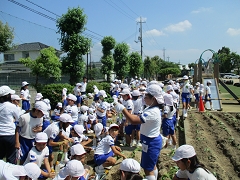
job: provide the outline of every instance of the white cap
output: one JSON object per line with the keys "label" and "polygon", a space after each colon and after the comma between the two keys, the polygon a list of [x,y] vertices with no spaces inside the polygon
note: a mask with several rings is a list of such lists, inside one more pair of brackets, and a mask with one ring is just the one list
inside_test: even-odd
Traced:
{"label": "white cap", "polygon": [[89,114],[88,117],[90,121],[92,121],[96,120],[96,116],[95,116],[91,114]]}
{"label": "white cap", "polygon": [[104,90],[100,90],[98,93],[97,97],[102,96],[105,98],[107,97],[106,92]]}
{"label": "white cap", "polygon": [[66,165],[66,167],[65,167],[68,172],[69,175],[73,177],[79,177],[84,175],[85,174],[85,170],[83,165],[82,165],[81,161],[76,160],[73,160],[69,161]]}
{"label": "white cap", "polygon": [[89,107],[84,105],[80,107],[80,111],[84,113],[84,112],[88,111]]}
{"label": "white cap", "polygon": [[59,102],[58,101],[57,106],[62,108],[62,104],[63,103]]}
{"label": "white cap", "polygon": [[93,114],[94,112],[94,110],[91,106],[88,110],[89,114]]}
{"label": "white cap", "polygon": [[124,89],[120,92],[120,95],[124,95],[128,94],[131,95],[131,91],[130,93],[129,89],[126,88]]}
{"label": "white cap", "polygon": [[77,100],[77,97],[76,96],[72,94],[68,94],[67,99],[69,99],[75,101]]}
{"label": "white cap", "polygon": [[199,86],[200,84],[200,82],[197,82],[195,85]]}
{"label": "white cap", "polygon": [[86,152],[83,146],[79,143],[80,144],[77,144],[73,145],[70,149],[71,156],[77,155],[81,155],[86,154]]}
{"label": "white cap", "polygon": [[166,93],[163,95],[164,101],[164,102],[166,105],[167,106],[173,106],[173,96],[170,94]]}
{"label": "white cap", "polygon": [[120,89],[121,88],[123,89],[128,88],[128,84],[124,83],[120,85]]}
{"label": "white cap", "polygon": [[15,90],[13,90],[8,86],[4,86],[6,85],[0,87],[0,97],[3,96],[10,94],[15,94]]}
{"label": "white cap", "polygon": [[37,164],[35,163],[27,163],[27,164],[23,166],[17,165],[12,172],[12,175],[15,176],[26,176],[26,175],[30,178],[34,180],[37,180],[41,173],[41,171]]}
{"label": "white cap", "polygon": [[63,92],[67,92],[67,88],[63,88],[62,92],[63,90]]}
{"label": "white cap", "polygon": [[117,82],[121,84],[121,80],[117,80],[119,81]]}
{"label": "white cap", "polygon": [[46,133],[42,132],[40,132],[36,134],[35,139],[36,142],[41,142],[46,143],[48,141],[48,137]]}
{"label": "white cap", "polygon": [[35,99],[35,100],[39,100],[43,98],[43,95],[41,93],[37,93]]}
{"label": "white cap", "polygon": [[154,84],[158,84],[158,81],[154,80],[153,80],[149,82],[148,85],[148,86]]}
{"label": "white cap", "polygon": [[115,127],[119,129],[119,126],[116,124],[114,123],[109,126],[109,131],[110,129]]}
{"label": "white cap", "polygon": [[212,84],[211,80],[207,80],[207,84],[208,83]]}
{"label": "white cap", "polygon": [[122,162],[120,166],[120,170],[128,172],[137,173],[139,173],[141,168],[139,163],[135,160],[130,158],[126,159],[125,158]]}
{"label": "white cap", "polygon": [[12,95],[11,96],[11,100],[21,100],[21,99],[18,95],[14,94]]}
{"label": "white cap", "polygon": [[168,85],[166,89],[168,91],[173,90],[173,89],[172,85]]}
{"label": "white cap", "polygon": [[152,84],[148,86],[146,90],[146,93],[150,94],[156,98],[156,99],[159,104],[163,104],[163,102],[162,89],[159,85],[155,84]]}
{"label": "white cap", "polygon": [[159,85],[162,89],[164,86],[164,85],[161,81],[161,83],[159,83]]}
{"label": "white cap", "polygon": [[169,84],[174,84],[174,81],[173,80],[169,80],[168,83]]}
{"label": "white cap", "polygon": [[97,137],[101,134],[103,127],[102,123],[99,123],[95,124],[94,128],[95,134]]}
{"label": "white cap", "polygon": [[84,129],[83,125],[77,125],[79,124],[76,125],[73,127],[76,133],[81,137],[83,135]]}
{"label": "white cap", "polygon": [[139,90],[133,90],[132,92],[132,96],[140,96],[141,94]]}
{"label": "white cap", "polygon": [[72,118],[69,114],[65,113],[64,113],[60,115],[59,120],[63,122],[64,123],[69,123],[67,122],[71,123],[74,122]]}
{"label": "white cap", "polygon": [[29,83],[25,81],[22,82],[22,87],[25,87],[23,86],[29,85]]}
{"label": "white cap", "polygon": [[178,161],[184,158],[190,158],[196,155],[196,153],[193,147],[194,146],[188,145],[183,145],[178,148],[177,149],[175,152],[174,157],[173,155],[172,160],[177,161]]}
{"label": "white cap", "polygon": [[80,115],[78,120],[81,122],[87,122],[88,120],[88,116],[84,114],[82,114]]}
{"label": "white cap", "polygon": [[187,74],[186,76],[185,74],[183,77],[184,80],[187,80],[188,78]]}
{"label": "white cap", "polygon": [[49,115],[48,111],[49,109],[48,105],[44,102],[42,101],[37,101],[35,104],[34,108],[38,110],[43,111],[41,112],[45,115]]}
{"label": "white cap", "polygon": [[82,84],[80,83],[76,83],[77,88],[78,86],[82,86]]}
{"label": "white cap", "polygon": [[147,82],[146,81],[142,81],[141,84],[144,84],[142,85],[147,86]]}

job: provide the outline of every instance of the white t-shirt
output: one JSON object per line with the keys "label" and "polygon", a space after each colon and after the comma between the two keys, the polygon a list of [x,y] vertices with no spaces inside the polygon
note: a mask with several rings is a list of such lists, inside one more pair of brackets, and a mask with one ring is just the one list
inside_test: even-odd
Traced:
{"label": "white t-shirt", "polygon": [[207,92],[207,94],[211,94],[211,90],[209,86],[206,86],[205,88],[205,92]]}
{"label": "white t-shirt", "polygon": [[173,107],[173,111],[170,111],[170,107],[168,106],[164,106],[164,114],[167,114],[167,118],[166,116],[167,119],[172,119],[174,114],[176,113],[176,110],[174,106]]}
{"label": "white t-shirt", "polygon": [[30,162],[35,162],[40,168],[42,164],[44,159],[47,158],[48,158],[49,154],[49,148],[46,146],[42,151],[38,151],[36,148],[36,146],[32,147],[28,154],[27,158],[24,163],[23,165],[24,165]]}
{"label": "white t-shirt", "polygon": [[106,102],[101,102],[99,106],[97,107],[99,108],[105,111],[103,113],[97,110],[96,109],[96,113],[99,117],[103,117],[106,116],[107,109],[108,103]]}
{"label": "white t-shirt", "polygon": [[217,178],[212,174],[207,172],[202,168],[198,168],[192,173],[188,172],[190,171],[184,170],[185,171],[178,170],[178,172],[176,174],[177,177],[180,178],[189,178],[191,180],[217,180]]}
{"label": "white t-shirt", "polygon": [[111,146],[114,146],[114,139],[109,135],[106,136],[106,137],[101,140],[98,144],[96,148],[95,154],[103,155],[104,154],[108,154],[111,150]]}
{"label": "white t-shirt", "polygon": [[199,94],[199,90],[200,88],[196,86],[194,88],[194,94]]}
{"label": "white t-shirt", "polygon": [[12,175],[13,170],[21,166],[18,165],[16,165],[9,163],[7,163],[2,160],[0,160],[0,180],[19,180],[19,177],[16,177]]}
{"label": "white t-shirt", "polygon": [[132,102],[134,106],[134,109],[133,114],[138,114],[141,110],[142,112],[142,105],[143,107],[142,102],[142,98],[138,98],[137,100],[133,100]]}
{"label": "white t-shirt", "polygon": [[17,122],[19,118],[19,111],[17,107],[13,104],[9,102],[3,102],[5,103],[0,103],[0,136],[10,135],[14,135],[15,133],[15,129],[14,118]]}
{"label": "white t-shirt", "polygon": [[184,82],[182,89],[182,93],[190,93],[190,85],[187,81],[185,84]]}
{"label": "white t-shirt", "polygon": [[84,125],[85,122],[88,122],[88,116],[85,114],[80,114],[78,120],[78,124],[80,125]]}
{"label": "white t-shirt", "polygon": [[80,89],[81,92],[86,92],[87,82],[84,83],[84,82],[81,83],[82,85]]}
{"label": "white t-shirt", "polygon": [[[48,136],[49,139],[53,139],[54,140],[58,135],[60,131],[59,124],[59,122],[55,122],[51,124],[42,132],[45,132]],[[67,137],[71,136],[70,135],[70,133],[72,126],[70,125],[66,128],[66,132],[63,128],[62,130],[62,134]]]}
{"label": "white t-shirt", "polygon": [[161,117],[161,113],[159,108],[155,106],[153,107],[149,107],[143,110],[143,112],[140,117],[140,118],[143,123],[141,124],[140,133],[148,137],[154,138],[152,137],[158,137],[160,134],[160,129],[162,122]]}
{"label": "white t-shirt", "polygon": [[35,118],[30,115],[30,113],[26,113],[26,114],[21,115],[18,121],[17,126],[21,128],[20,132],[19,134],[23,137],[27,139],[34,139],[37,133],[38,132],[33,132],[33,130],[32,129],[38,126],[42,126],[43,124],[43,118]]}
{"label": "white t-shirt", "polygon": [[29,100],[30,100],[29,95],[29,90],[27,89],[23,90],[21,90],[20,94],[22,95],[24,99]]}
{"label": "white t-shirt", "polygon": [[73,121],[77,121],[78,119],[78,109],[76,105],[71,106],[70,105],[66,106],[66,108],[64,109],[64,113],[72,114],[71,115],[71,116],[73,120]]}
{"label": "white t-shirt", "polygon": [[[134,110],[134,105],[131,99],[126,100],[128,101],[123,100],[123,103],[122,103],[127,110],[132,110],[131,113],[132,114]],[[123,114],[123,119],[127,119],[126,118]]]}

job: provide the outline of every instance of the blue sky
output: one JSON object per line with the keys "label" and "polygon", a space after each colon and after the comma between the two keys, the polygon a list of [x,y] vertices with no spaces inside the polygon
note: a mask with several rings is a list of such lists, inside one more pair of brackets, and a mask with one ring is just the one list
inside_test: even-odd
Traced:
{"label": "blue sky", "polygon": [[[55,19],[67,12],[68,8],[78,7],[82,8],[87,16],[86,32],[85,36],[91,36],[93,45],[91,49],[91,57],[92,61],[99,61],[102,55],[101,51],[102,49],[100,42],[104,36],[112,36],[118,43],[125,42],[130,46],[130,50],[140,52],[140,42],[137,42],[139,34],[140,23],[137,23],[141,16],[144,23],[142,23],[143,31],[143,57],[148,56],[152,57],[157,55],[164,59],[163,52],[165,48],[165,59],[174,62],[179,62],[186,65],[196,61],[204,50],[209,49],[217,51],[224,46],[229,47],[231,51],[236,52],[240,55],[240,12],[239,10],[240,4],[239,0],[181,0],[93,0],[1,0],[0,7],[0,20],[14,28],[14,34],[15,36],[14,43],[18,44],[30,42],[41,42],[55,48],[60,49],[58,39],[60,35],[56,33],[57,29],[55,22],[49,19],[49,17]],[[18,5],[18,3],[48,16],[48,18],[39,15]],[[212,53],[206,52],[203,57],[205,61],[212,56]]]}

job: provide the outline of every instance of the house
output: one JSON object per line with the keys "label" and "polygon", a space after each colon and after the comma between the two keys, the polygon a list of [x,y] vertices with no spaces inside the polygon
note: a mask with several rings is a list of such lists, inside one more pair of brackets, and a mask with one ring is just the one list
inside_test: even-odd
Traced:
{"label": "house", "polygon": [[[25,72],[30,72],[30,69],[26,67],[18,61],[20,60],[18,59],[24,58],[28,58],[28,57],[34,60],[40,55],[40,52],[42,49],[50,47],[50,46],[44,44],[39,42],[34,42],[30,43],[26,43],[18,45],[16,47],[11,50],[5,52],[4,55],[4,61],[1,67],[1,72],[14,72],[18,71]],[[57,56],[59,57],[61,53],[59,50],[55,50],[57,51]]]}

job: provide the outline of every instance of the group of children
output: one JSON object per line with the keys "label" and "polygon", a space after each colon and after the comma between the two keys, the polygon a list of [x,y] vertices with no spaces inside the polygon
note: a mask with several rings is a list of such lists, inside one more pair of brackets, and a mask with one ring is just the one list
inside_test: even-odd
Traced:
{"label": "group of children", "polygon": [[[22,83],[22,88],[20,97],[14,93],[10,92],[12,101],[17,107],[18,116],[13,119],[15,123],[15,147],[17,150],[17,156],[20,160],[20,165],[25,165],[31,162],[35,162],[40,168],[44,163],[44,168],[42,168],[40,178],[46,178],[65,179],[68,175],[72,178],[88,179],[89,175],[89,167],[85,164],[86,152],[94,149],[94,160],[96,165],[95,170],[98,175],[102,175],[106,169],[110,169],[116,162],[115,156],[123,157],[123,161],[120,168],[122,171],[121,175],[125,177],[134,174],[136,170],[132,170],[127,173],[125,169],[133,166],[140,167],[139,163],[127,158],[122,152],[120,147],[115,145],[117,140],[120,141],[122,146],[136,146],[144,148],[142,145],[140,130],[142,125],[131,122],[126,114],[119,111],[115,111],[114,106],[118,103],[122,104],[128,113],[141,117],[146,115],[141,113],[147,107],[152,106],[146,103],[145,95],[147,88],[151,85],[160,85],[161,93],[157,100],[158,104],[161,110],[160,118],[162,119],[160,124],[161,130],[159,133],[162,143],[160,149],[165,146],[173,144],[175,150],[177,143],[175,129],[179,116],[180,89],[182,89],[182,101],[186,106],[186,110],[189,102],[189,97],[187,93],[194,94],[201,91],[197,87],[191,88],[187,80],[182,84],[172,81],[164,89],[164,84],[153,81],[148,82],[146,79],[133,79],[129,84],[123,83],[119,80],[115,79],[111,85],[110,92],[114,100],[113,104],[105,101],[107,94],[104,90],[100,90],[94,85],[93,94],[90,98],[93,98],[93,103],[88,106],[85,105],[78,100],[85,98],[81,93],[79,82],[74,89],[73,93],[67,94],[67,89],[63,88],[62,102],[59,102],[51,115],[48,113],[51,111],[50,100],[44,99],[41,93],[37,93],[35,100],[34,108],[30,110],[29,101],[31,97],[28,90],[29,83],[25,82]],[[57,174],[53,171],[54,167],[54,159],[53,152],[55,147],[60,148],[64,153],[64,162],[68,164]],[[107,120],[112,118],[112,114],[116,115],[117,119],[116,123],[109,124]],[[18,105],[22,99],[22,110]],[[210,90],[208,90],[208,98],[211,95]],[[131,165],[124,165],[127,161]],[[94,133],[93,139],[91,139],[92,133]],[[184,117],[187,112],[183,112]],[[196,92],[192,90],[196,88]]]}

